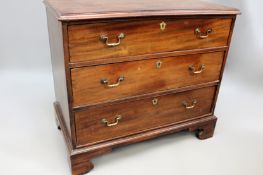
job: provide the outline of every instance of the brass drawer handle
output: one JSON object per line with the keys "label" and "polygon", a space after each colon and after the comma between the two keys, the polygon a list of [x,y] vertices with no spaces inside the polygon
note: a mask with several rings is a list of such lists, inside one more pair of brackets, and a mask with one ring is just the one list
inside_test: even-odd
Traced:
{"label": "brass drawer handle", "polygon": [[122,117],[121,115],[116,115],[115,122],[113,123],[108,123],[110,122],[106,119],[105,118],[101,120],[102,123],[106,125],[104,126],[110,127],[118,125],[119,121],[123,118]]}
{"label": "brass drawer handle", "polygon": [[120,76],[117,81],[117,83],[113,84],[109,84],[108,80],[107,79],[103,79],[101,80],[101,84],[103,84],[110,88],[116,87],[119,86],[122,81],[124,81],[124,76]]}
{"label": "brass drawer handle", "polygon": [[196,70],[196,68],[192,65],[189,66],[189,70],[194,74],[198,74],[202,73],[205,69],[205,64],[201,64],[198,70]]}
{"label": "brass drawer handle", "polygon": [[196,34],[197,38],[204,39],[208,38],[209,34],[211,34],[213,30],[210,28],[204,33],[202,33],[200,28],[196,28],[195,31],[195,36]]}
{"label": "brass drawer handle", "polygon": [[107,35],[102,35],[100,36],[100,40],[104,42],[108,47],[113,47],[117,46],[121,44],[121,39],[124,39],[125,37],[124,33],[120,33],[117,37],[118,41],[117,43],[109,43],[108,40],[109,39]]}
{"label": "brass drawer handle", "polygon": [[185,107],[187,109],[192,109],[196,106],[197,102],[197,101],[198,100],[194,99],[191,104],[189,104],[185,101],[182,102],[182,103]]}

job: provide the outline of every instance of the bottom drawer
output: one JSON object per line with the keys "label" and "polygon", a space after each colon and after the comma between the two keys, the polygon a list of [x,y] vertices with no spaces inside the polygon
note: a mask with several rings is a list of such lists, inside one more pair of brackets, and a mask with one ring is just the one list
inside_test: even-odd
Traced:
{"label": "bottom drawer", "polygon": [[176,123],[200,117],[206,114],[210,114],[216,87],[208,87],[200,89],[173,94],[158,96],[151,98],[147,98],[130,102],[125,102],[113,105],[108,105],[101,107],[91,107],[85,110],[75,112],[76,136],[78,146],[83,145],[88,145],[121,137],[133,134],[167,125]]}

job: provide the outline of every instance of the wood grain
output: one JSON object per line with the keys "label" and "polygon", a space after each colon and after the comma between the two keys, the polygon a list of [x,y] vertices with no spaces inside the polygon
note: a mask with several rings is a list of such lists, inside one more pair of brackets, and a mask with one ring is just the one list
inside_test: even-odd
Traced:
{"label": "wood grain", "polygon": [[[217,88],[215,97],[213,107],[213,112],[214,112],[216,105],[219,92],[220,88],[224,73],[224,71],[227,60],[230,47],[228,47],[226,51],[225,52],[224,59],[220,73],[220,83],[218,87]],[[230,46],[231,42],[234,29],[236,18],[236,16],[233,16],[233,18],[231,26],[231,30],[230,35],[228,41],[228,45]]]}
{"label": "wood grain", "polygon": [[[69,25],[68,29],[69,40],[70,62],[76,62],[89,60],[97,60],[101,59],[122,57],[164,52],[169,52],[179,50],[187,50],[214,47],[222,47],[227,45],[228,38],[232,19],[209,18],[207,19],[165,19],[133,21],[132,20],[124,21],[113,22],[115,21],[100,23],[77,25]],[[107,35],[110,42],[116,42],[116,38],[120,33],[124,33],[125,37],[119,46],[113,47],[108,47],[98,38],[102,35]],[[199,39],[195,34],[195,28],[200,28],[204,32],[210,28],[214,31],[205,39]],[[163,31],[160,30],[160,24],[163,20],[166,24],[166,29]]]}
{"label": "wood grain", "polygon": [[[57,101],[54,105],[57,116],[56,121],[64,136],[69,153],[69,159],[73,175],[80,175],[89,172],[93,167],[91,159],[102,154],[109,152],[116,147],[139,142],[167,134],[182,131],[194,131],[199,139],[206,139],[213,136],[217,118],[213,115],[232,34],[236,15],[241,13],[237,9],[211,3],[194,0],[109,0],[94,1],[90,0],[43,0],[47,7],[47,12],[55,91]],[[103,34],[108,35],[110,43],[116,42],[119,33],[124,33],[125,37],[119,46],[109,47],[98,38]],[[107,79],[110,84],[115,82],[122,74],[125,78],[117,88],[108,88],[101,83],[101,79]],[[203,34],[209,29],[213,30],[206,39],[199,39],[195,33],[195,28],[199,28]],[[117,114],[123,117],[116,126],[108,127],[100,120],[105,119],[112,124]],[[205,64],[205,70],[201,73],[195,75],[189,71],[189,66],[193,65],[197,70],[201,64]],[[183,101],[192,106],[193,100],[198,100],[193,108],[186,110]],[[166,28],[162,31],[160,26],[161,21],[166,23]],[[162,61],[161,68],[156,68],[156,61]],[[157,104],[153,105],[153,99],[157,99]]]}
{"label": "wood grain", "polygon": [[91,163],[91,159],[102,154],[103,154],[107,153],[111,151],[111,148],[103,148],[105,149],[100,149],[95,151],[91,151],[85,152],[81,154],[76,154],[74,153],[70,156],[71,166],[72,175],[81,175],[86,173],[93,169],[94,166],[92,162]]}
{"label": "wood grain", "polygon": [[49,10],[47,8],[48,28],[49,34],[49,38],[51,57],[52,67],[54,83],[55,93],[56,99],[60,104],[61,108],[67,128],[69,134],[71,135],[70,118],[68,99],[67,82],[66,74],[66,70],[64,62],[64,57],[63,38],[62,23],[56,20]]}
{"label": "wood grain", "polygon": [[[180,88],[187,86],[211,82],[218,80],[223,58],[224,52],[213,52],[215,53],[200,54],[166,58],[145,60],[139,61],[120,63],[82,68],[72,69],[71,73],[72,77],[73,103],[73,107],[78,107],[90,105],[100,102],[106,102],[127,97],[171,89]],[[125,78],[118,87],[110,88],[100,83],[101,79],[108,79],[109,83],[115,83],[120,76],[124,76]],[[198,70],[201,64],[205,64],[205,69],[201,74],[195,75],[189,70],[189,65],[193,65]],[[156,62],[162,61],[160,70],[156,68]]]}
{"label": "wood grain", "polygon": [[[72,175],[81,175],[89,172],[94,166],[90,159],[92,159],[103,154],[110,152],[113,148],[127,145],[155,138],[160,136],[182,131],[187,131],[196,132],[198,138],[202,139],[206,139],[213,136],[214,131],[217,119],[215,116],[208,115],[201,118],[193,119],[194,120],[187,121],[173,125],[166,126],[152,130],[144,132],[140,132],[140,133],[117,139],[112,140],[107,142],[101,143],[96,144],[84,147],[74,148],[74,150],[71,144],[69,136],[66,133],[66,127],[62,122],[60,125],[62,129],[63,133],[65,139],[67,144],[66,144],[69,151],[69,158],[71,166]],[[64,117],[63,117],[57,102],[54,106],[57,113],[57,117],[59,121],[62,121]]]}
{"label": "wood grain", "polygon": [[[102,108],[91,108],[75,113],[77,143],[77,145],[90,145],[95,143],[114,139],[156,128],[167,125],[173,124],[195,118],[210,113],[215,91],[215,86],[177,94],[149,98],[142,100],[114,105],[105,106]],[[117,115],[123,116],[122,118],[117,126],[109,127],[105,126],[102,122],[102,119],[107,119],[110,123],[114,122]],[[192,109],[186,109],[183,103],[184,101],[191,105],[192,105],[193,100],[197,100],[196,106]],[[154,99],[158,99],[158,104],[153,106],[152,100]]]}
{"label": "wood grain", "polygon": [[196,15],[214,15],[218,14],[223,15],[235,15],[241,12],[237,9],[217,4],[203,1],[189,0],[137,0],[102,0],[98,1],[88,0],[48,0],[44,0],[44,2],[49,8],[53,10],[59,20],[67,21],[72,20],[99,19],[104,18],[129,17],[152,16],[161,16]]}
{"label": "wood grain", "polygon": [[89,60],[78,62],[70,62],[69,65],[70,68],[77,68],[90,66],[103,65],[107,64],[124,62],[131,61],[147,60],[152,59],[169,57],[182,56],[187,55],[191,55],[198,54],[215,52],[224,51],[228,50],[228,46],[225,46],[221,47],[215,47],[200,49],[184,50],[168,52],[154,53],[141,55],[122,57],[110,58],[95,60]]}

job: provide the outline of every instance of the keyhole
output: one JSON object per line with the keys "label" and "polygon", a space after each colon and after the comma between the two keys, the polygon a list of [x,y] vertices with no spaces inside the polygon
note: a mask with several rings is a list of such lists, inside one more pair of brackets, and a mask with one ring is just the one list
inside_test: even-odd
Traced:
{"label": "keyhole", "polygon": [[154,106],[158,104],[158,100],[159,99],[155,98],[152,100],[152,103]]}
{"label": "keyhole", "polygon": [[160,23],[160,27],[161,31],[164,31],[166,27],[166,23],[163,21],[164,22]]}
{"label": "keyhole", "polygon": [[159,69],[161,68],[162,62],[160,60],[156,62],[156,68]]}

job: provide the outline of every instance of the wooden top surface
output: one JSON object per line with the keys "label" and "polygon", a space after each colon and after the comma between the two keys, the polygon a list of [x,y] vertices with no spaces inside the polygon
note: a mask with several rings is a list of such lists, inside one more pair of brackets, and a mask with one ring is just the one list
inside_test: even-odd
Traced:
{"label": "wooden top surface", "polygon": [[154,16],[167,16],[190,15],[233,15],[241,13],[237,9],[203,1],[195,0],[44,0],[45,4],[54,11],[58,19],[63,21],[72,20],[97,19],[103,18],[126,17]]}

